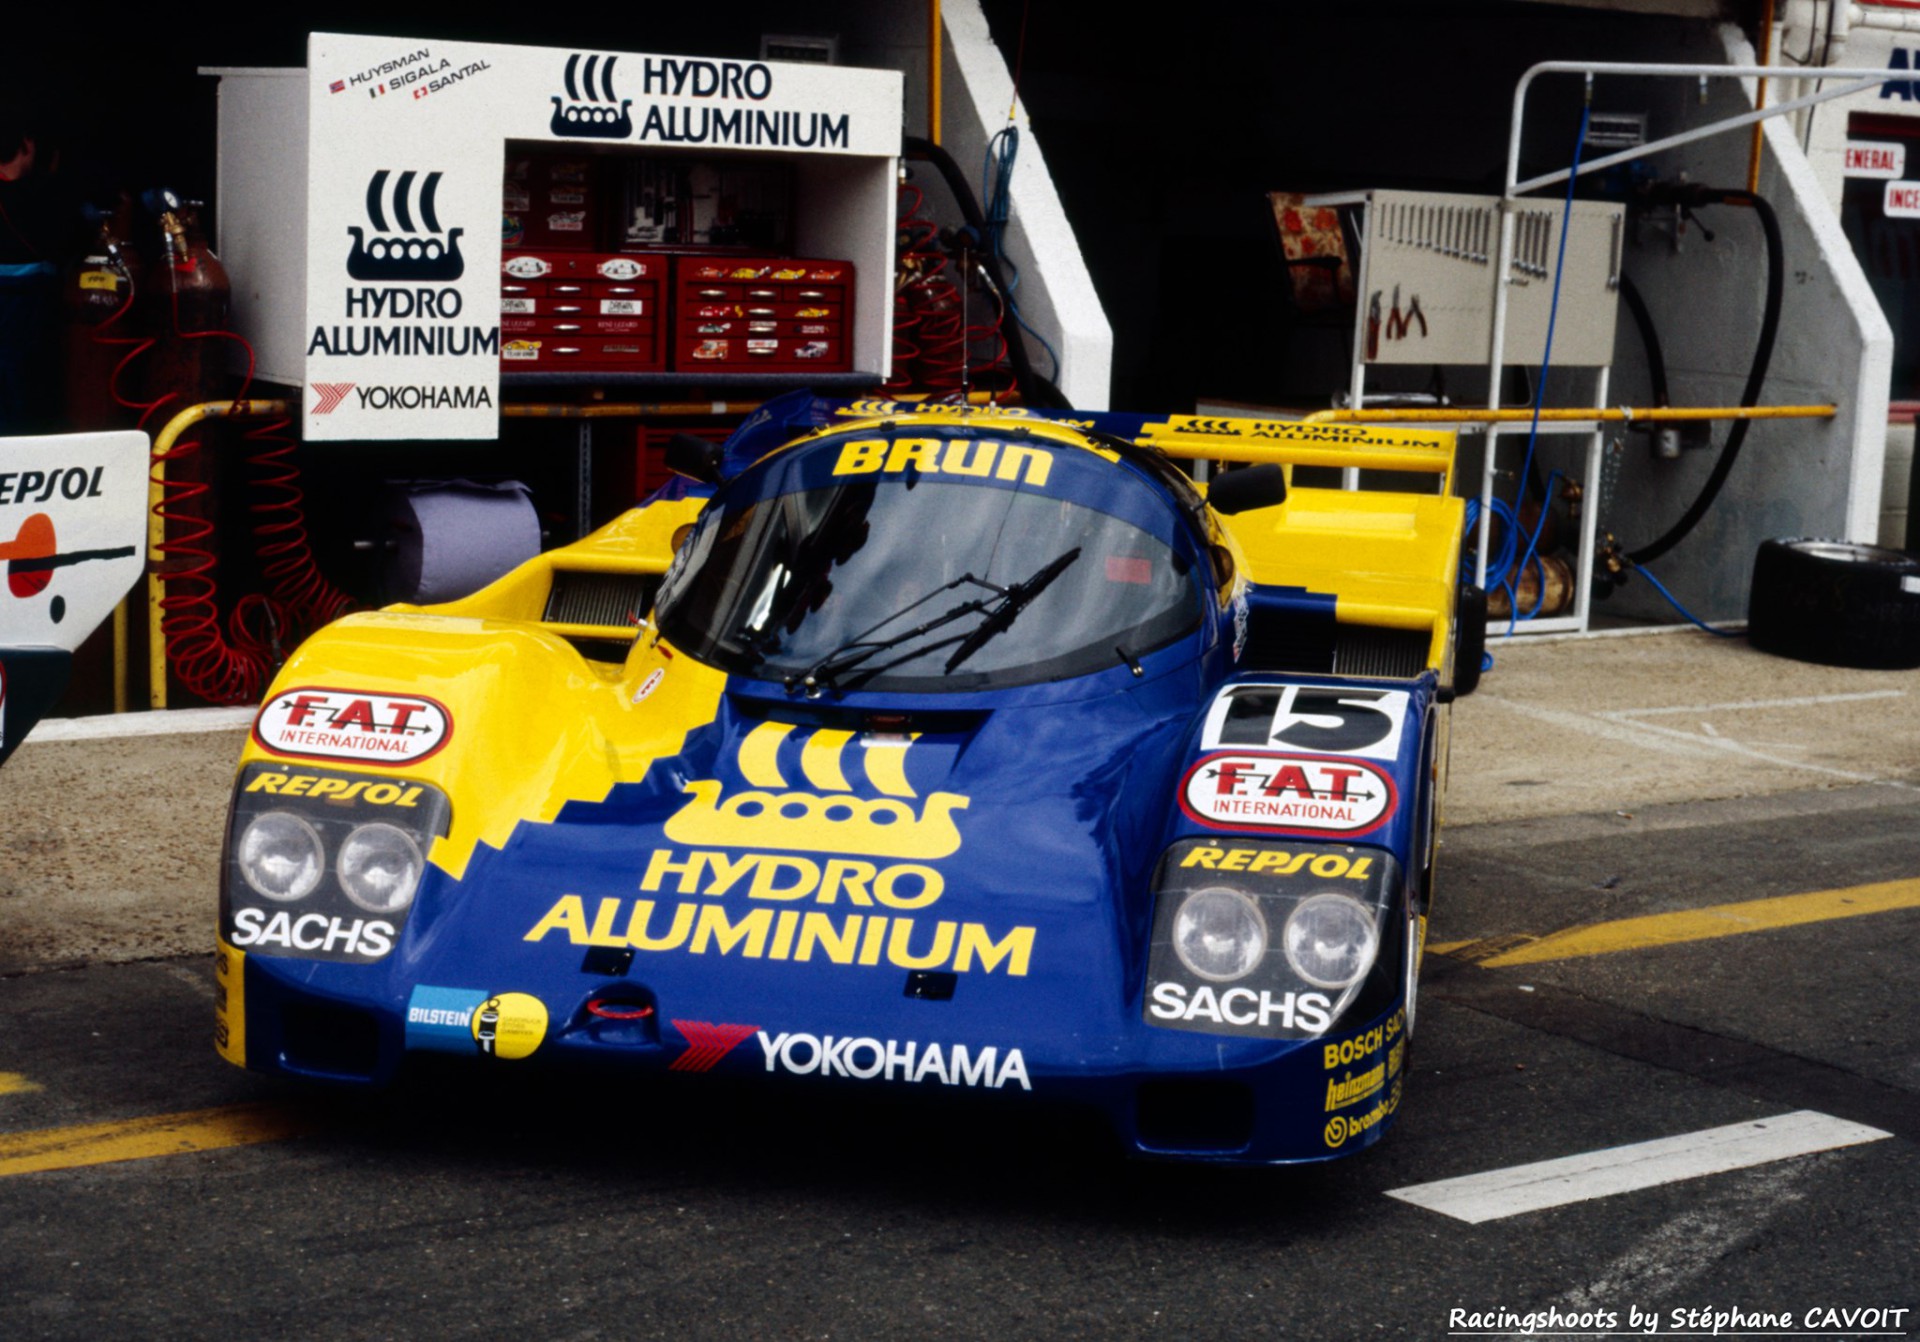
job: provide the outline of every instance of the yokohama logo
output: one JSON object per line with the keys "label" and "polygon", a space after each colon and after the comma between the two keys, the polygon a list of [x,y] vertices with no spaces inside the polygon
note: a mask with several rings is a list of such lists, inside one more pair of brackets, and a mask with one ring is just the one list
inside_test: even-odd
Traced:
{"label": "yokohama logo", "polygon": [[325,415],[333,412],[357,384],[351,382],[339,383],[314,382],[312,385],[316,394],[316,400],[311,413],[315,415]]}
{"label": "yokohama logo", "polygon": [[672,1024],[688,1041],[689,1047],[670,1064],[669,1070],[689,1072],[707,1072],[744,1040],[754,1035],[758,1029],[756,1025],[714,1024],[705,1022],[673,1020]]}

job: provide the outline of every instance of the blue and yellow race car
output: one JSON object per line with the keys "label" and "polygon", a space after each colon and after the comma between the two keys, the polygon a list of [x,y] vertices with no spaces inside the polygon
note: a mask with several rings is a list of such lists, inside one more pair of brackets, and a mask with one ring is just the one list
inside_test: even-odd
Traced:
{"label": "blue and yellow race car", "polygon": [[[545,553],[463,601],[349,616],[316,635],[289,661],[260,709],[235,782],[221,895],[217,1043],[227,1060],[256,1070],[341,1083],[385,1083],[413,1052],[467,1055],[484,1067],[601,1059],[640,1069],[1092,1105],[1138,1154],[1252,1164],[1328,1159],[1377,1141],[1400,1105],[1445,771],[1447,704],[1479,670],[1475,620],[1460,615],[1461,502],[1450,494],[1451,435],[1337,425],[830,402],[795,393],[756,412],[723,447],[679,439],[671,455],[682,479],[586,540]],[[1420,474],[1431,490],[1309,487],[1304,468]],[[1195,485],[1172,457],[1253,462]]]}

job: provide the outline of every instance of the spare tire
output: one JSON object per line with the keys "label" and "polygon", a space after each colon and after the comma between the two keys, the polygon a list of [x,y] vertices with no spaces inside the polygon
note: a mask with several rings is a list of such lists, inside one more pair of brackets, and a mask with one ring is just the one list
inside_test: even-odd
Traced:
{"label": "spare tire", "polygon": [[1920,667],[1920,557],[1901,551],[1848,541],[1801,538],[1763,541],[1756,556],[1750,593],[1748,634],[1752,644],[1766,651],[1804,661],[1859,668],[1902,669]]}

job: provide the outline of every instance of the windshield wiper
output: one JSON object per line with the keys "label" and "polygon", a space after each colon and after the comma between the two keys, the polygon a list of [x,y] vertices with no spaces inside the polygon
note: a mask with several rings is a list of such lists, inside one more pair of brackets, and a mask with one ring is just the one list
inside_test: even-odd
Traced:
{"label": "windshield wiper", "polygon": [[[859,638],[839,648],[798,677],[788,676],[784,683],[790,693],[802,690],[816,696],[822,688],[841,688],[837,676],[857,668],[857,680],[865,681],[900,664],[950,645],[959,644],[943,669],[950,672],[993,636],[1005,629],[1025,606],[1079,557],[1082,548],[1076,547],[1052,561],[1023,582],[1004,588],[968,573],[936,589],[863,631]],[[926,622],[882,639],[870,639],[871,634],[945,592],[969,583],[988,589],[995,596],[963,602]],[[864,665],[871,658],[949,624],[963,616],[984,611],[987,618],[967,633],[913,648],[901,657],[874,665]]]}
{"label": "windshield wiper", "polygon": [[1052,561],[1025,581],[1006,590],[996,608],[972,631],[963,639],[944,664],[944,670],[950,673],[988,641],[1008,628],[1023,609],[1070,566],[1082,553],[1081,547],[1074,547]]}
{"label": "windshield wiper", "polygon": [[[979,578],[969,572],[937,588],[871,626],[856,638],[814,664],[802,676],[786,676],[784,683],[789,692],[804,689],[810,694],[817,694],[821,686],[837,688],[836,675],[859,666],[873,656],[950,623],[964,615],[988,609],[990,603],[984,598],[964,602],[921,624],[882,639],[871,639],[870,635],[942,594],[967,584],[982,586],[1002,598],[1007,590]],[[871,676],[886,668],[880,667],[865,673]],[[926,650],[916,650],[915,656]]]}

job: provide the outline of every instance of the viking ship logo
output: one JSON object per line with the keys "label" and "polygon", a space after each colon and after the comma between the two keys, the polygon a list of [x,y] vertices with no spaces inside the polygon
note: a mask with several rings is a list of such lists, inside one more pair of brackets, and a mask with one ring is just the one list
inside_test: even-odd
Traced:
{"label": "viking ship logo", "polygon": [[369,239],[357,225],[347,228],[354,242],[346,268],[354,279],[372,283],[402,281],[450,282],[461,278],[465,268],[458,241],[464,229],[458,227],[443,232],[435,210],[435,197],[443,174],[436,171],[422,177],[414,171],[401,172],[393,184],[391,225],[386,205],[389,170],[381,169],[370,178],[366,194],[366,212],[374,233]]}
{"label": "viking ship logo", "polygon": [[[683,788],[692,798],[663,826],[669,839],[692,846],[766,847],[793,850],[929,860],[950,856],[961,847],[961,838],[952,816],[970,804],[968,796],[934,791],[921,803],[905,772],[912,737],[876,738],[844,730],[816,729],[797,745],[800,771],[816,792],[791,791],[782,755],[792,756],[793,725],[767,722],[755,727],[740,743],[737,763],[750,788],[726,794],[719,780],[689,780]],[[865,778],[881,797],[856,796],[844,770],[848,746],[858,739]]]}
{"label": "viking ship logo", "polygon": [[[554,107],[550,122],[551,134],[564,137],[631,138],[633,128],[629,111],[631,99],[617,99],[613,84],[613,72],[618,56],[588,55],[582,68],[582,54],[574,53],[567,59],[564,76],[566,99],[557,94],[550,97]],[[596,67],[599,85],[596,90]]]}

